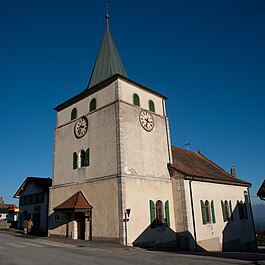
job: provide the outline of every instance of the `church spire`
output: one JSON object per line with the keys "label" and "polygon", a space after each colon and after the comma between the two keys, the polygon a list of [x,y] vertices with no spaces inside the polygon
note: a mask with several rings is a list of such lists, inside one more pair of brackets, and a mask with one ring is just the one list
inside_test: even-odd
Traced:
{"label": "church spire", "polygon": [[107,1],[106,6],[106,28],[105,32],[100,48],[89,82],[88,89],[101,82],[107,79],[116,74],[119,74],[127,78],[127,75],[113,40],[110,33],[109,28],[109,4]]}

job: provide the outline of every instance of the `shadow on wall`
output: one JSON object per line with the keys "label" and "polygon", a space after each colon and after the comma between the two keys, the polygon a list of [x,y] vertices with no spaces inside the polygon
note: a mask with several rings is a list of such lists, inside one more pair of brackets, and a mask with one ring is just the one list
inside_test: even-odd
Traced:
{"label": "shadow on wall", "polygon": [[64,225],[66,225],[66,230],[67,228],[67,223],[69,223],[74,220],[74,217],[71,218],[71,216],[66,214],[61,213],[60,215],[60,219],[57,219],[56,217],[56,213],[52,213],[48,218],[49,222],[48,229],[51,230],[55,229]]}
{"label": "shadow on wall", "polygon": [[251,209],[245,201],[245,203],[239,201],[232,213],[230,209],[225,207],[224,202],[222,202],[223,222],[226,222],[226,225],[223,231],[222,239],[222,251],[255,251],[257,250],[255,234],[254,225],[253,225]]}
{"label": "shadow on wall", "polygon": [[[186,231],[181,232],[177,233],[175,232],[169,227],[164,224],[160,226],[156,226],[156,219],[151,225],[147,227],[139,237],[133,242],[133,246],[144,248],[153,249],[176,249],[187,250],[196,249],[196,244],[194,239],[190,232]],[[198,251],[205,251],[204,249],[197,245]]]}

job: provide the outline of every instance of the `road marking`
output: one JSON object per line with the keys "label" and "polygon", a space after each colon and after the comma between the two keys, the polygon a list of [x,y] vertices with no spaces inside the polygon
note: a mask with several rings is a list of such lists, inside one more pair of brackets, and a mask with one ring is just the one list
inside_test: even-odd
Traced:
{"label": "road marking", "polygon": [[37,247],[41,248],[45,247],[45,246],[32,243],[24,242],[23,241],[23,245]]}
{"label": "road marking", "polygon": [[8,243],[6,244],[12,247],[19,248],[25,248],[26,246],[20,244],[12,243]]}

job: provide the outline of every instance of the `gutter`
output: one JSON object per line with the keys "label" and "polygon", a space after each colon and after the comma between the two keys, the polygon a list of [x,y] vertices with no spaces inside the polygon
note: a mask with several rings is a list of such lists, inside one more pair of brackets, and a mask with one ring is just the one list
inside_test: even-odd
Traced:
{"label": "gutter", "polygon": [[193,176],[191,180],[189,180],[189,182],[190,196],[192,211],[192,220],[194,232],[194,237],[195,247],[196,253],[198,250],[197,245],[197,241],[196,228],[195,224],[194,209],[193,200],[192,187],[191,182],[194,181],[194,177]]}

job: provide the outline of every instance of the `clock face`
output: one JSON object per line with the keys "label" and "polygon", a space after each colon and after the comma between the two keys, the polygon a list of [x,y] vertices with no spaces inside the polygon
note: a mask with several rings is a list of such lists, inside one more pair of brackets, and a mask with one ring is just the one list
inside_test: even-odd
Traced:
{"label": "clock face", "polygon": [[76,122],[75,124],[74,131],[76,137],[79,138],[83,137],[86,133],[87,132],[88,122],[87,118],[83,116],[84,117],[79,118]]}
{"label": "clock face", "polygon": [[154,120],[152,114],[145,110],[142,110],[139,115],[139,117],[140,123],[145,130],[149,132],[154,128]]}

